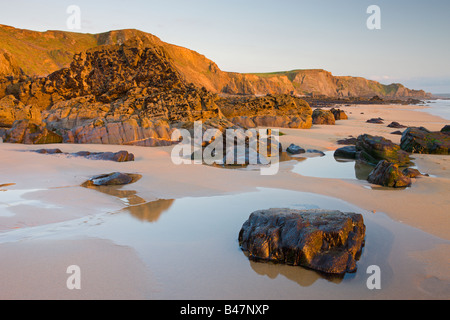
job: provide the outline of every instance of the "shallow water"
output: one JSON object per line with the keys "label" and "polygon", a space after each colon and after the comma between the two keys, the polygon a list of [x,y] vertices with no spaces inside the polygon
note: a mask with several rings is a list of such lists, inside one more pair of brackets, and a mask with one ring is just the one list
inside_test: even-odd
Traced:
{"label": "shallow water", "polygon": [[357,162],[353,160],[334,158],[334,151],[327,151],[323,157],[319,157],[309,158],[304,161],[298,163],[293,167],[293,172],[305,176],[324,178],[349,179],[366,180],[368,176],[374,167]]}
{"label": "shallow water", "polygon": [[[341,200],[309,193],[272,189],[260,189],[255,192],[219,196],[160,200],[130,205],[120,211],[68,222],[8,232],[0,234],[0,243],[20,241],[25,238],[29,240],[41,238],[59,239],[85,237],[111,240],[118,245],[133,248],[157,280],[157,288],[148,288],[148,298],[157,299],[347,299],[432,297],[448,295],[448,285],[439,281],[425,291],[419,277],[423,266],[409,258],[409,253],[419,249],[424,250],[446,242],[421,231],[394,221],[382,213],[372,214]],[[300,209],[320,208],[362,213],[367,227],[366,243],[359,261],[357,272],[341,278],[331,278],[306,268],[249,261],[238,245],[238,235],[242,225],[253,211],[278,207]],[[368,290],[366,283],[368,276],[366,270],[370,265],[379,265],[382,273],[382,290]],[[111,195],[122,199],[124,195],[112,190]],[[146,196],[133,193],[142,200]]]}
{"label": "shallow water", "polygon": [[433,115],[435,115],[443,118],[447,120],[450,120],[450,100],[438,99],[439,100],[435,100],[427,101],[426,106],[427,106],[431,107],[425,109],[423,110]]}
{"label": "shallow water", "polygon": [[[57,208],[59,207],[37,200],[27,200],[22,197],[29,193],[45,190],[46,189],[22,189],[16,190],[0,189],[0,217],[10,217],[15,215],[7,210],[3,210],[6,208],[11,208],[11,207],[24,205],[37,207],[44,208]],[[7,184],[6,186],[10,186],[15,184]]]}

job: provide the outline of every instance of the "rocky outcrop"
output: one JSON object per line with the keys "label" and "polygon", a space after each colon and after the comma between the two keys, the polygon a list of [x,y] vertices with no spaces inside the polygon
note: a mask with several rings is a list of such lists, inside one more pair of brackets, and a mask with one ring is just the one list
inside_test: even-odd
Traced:
{"label": "rocky outcrop", "polygon": [[449,134],[450,132],[450,125],[446,125],[441,129],[440,133],[441,132]]}
{"label": "rocky outcrop", "polygon": [[28,120],[16,120],[11,129],[7,130],[4,136],[4,142],[14,143],[33,144],[47,144],[62,143],[63,139],[60,135],[47,129],[46,125],[39,125]]}
{"label": "rocky outcrop", "polygon": [[251,214],[249,218],[243,225],[239,233],[239,243],[242,249],[251,260],[270,261],[309,268],[331,274],[343,274],[347,272],[354,272],[357,268],[356,264],[364,244],[365,232],[365,227],[362,215],[354,213],[344,213],[337,211],[313,210],[271,209],[257,211]]}
{"label": "rocky outcrop", "polygon": [[399,169],[398,165],[385,160],[381,160],[377,165],[373,171],[369,175],[367,181],[371,183],[387,187],[396,188],[403,188],[407,187],[411,185],[411,179],[410,175],[406,175]]}
{"label": "rocky outcrop", "polygon": [[442,131],[438,132],[431,132],[425,128],[421,127],[410,127],[403,132],[400,145],[402,149],[406,151],[411,153],[428,154],[441,154],[446,155],[450,154],[450,135]]}
{"label": "rocky outcrop", "polygon": [[408,166],[410,162],[409,154],[401,149],[400,146],[385,138],[380,136],[374,136],[366,134],[362,134],[357,138],[356,147],[357,154],[356,155],[356,159],[367,163],[376,166],[380,160],[386,160],[392,163],[397,164],[401,166]]}
{"label": "rocky outcrop", "polygon": [[31,105],[25,105],[17,99],[12,95],[8,95],[0,99],[0,127],[4,127],[11,128],[16,120],[30,120],[36,123],[41,123],[42,119],[41,113],[39,109]]}
{"label": "rocky outcrop", "polygon": [[248,128],[263,127],[281,127],[306,129],[312,127],[312,111],[308,103],[301,99],[288,95],[267,95],[263,97],[236,97],[222,98],[217,102],[224,115],[232,122],[237,125]]}
{"label": "rocky outcrop", "polygon": [[7,51],[1,47],[0,48],[0,78],[3,77],[12,77],[10,76],[18,77],[24,74],[18,62],[12,54],[11,54]]}
{"label": "rocky outcrop", "polygon": [[[3,124],[8,125],[16,119],[30,119],[42,121],[42,125],[59,134],[65,143],[88,143],[121,144],[148,146],[170,145],[171,141],[172,125],[178,123],[224,118],[215,101],[219,98],[204,89],[200,89],[185,83],[171,63],[164,54],[156,48],[144,46],[140,43],[131,42],[121,45],[107,46],[85,52],[75,56],[70,68],[61,69],[44,78],[26,80],[9,85],[6,89],[7,96],[0,101],[0,120],[5,119]],[[2,102],[5,108],[1,110]]]}
{"label": "rocky outcrop", "polygon": [[314,110],[312,116],[313,120],[313,124],[320,125],[334,125],[335,123],[335,117],[333,113],[329,110],[321,109],[319,108]]}

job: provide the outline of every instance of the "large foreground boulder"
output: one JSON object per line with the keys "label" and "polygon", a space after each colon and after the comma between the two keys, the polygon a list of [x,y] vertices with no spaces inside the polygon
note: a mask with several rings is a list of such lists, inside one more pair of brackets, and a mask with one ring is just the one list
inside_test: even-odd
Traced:
{"label": "large foreground boulder", "polygon": [[272,209],[253,212],[241,228],[239,235],[239,243],[242,249],[250,259],[260,261],[270,261],[309,268],[331,274],[342,274],[356,271],[356,262],[364,245],[365,227],[362,215],[354,213],[343,213],[339,211],[313,210],[295,210],[294,209]]}
{"label": "large foreground boulder", "polygon": [[401,171],[397,165],[389,162],[385,160],[380,161],[373,171],[369,175],[367,181],[371,183],[387,187],[396,188],[403,188],[407,187],[411,185],[411,178],[412,174],[407,173],[410,171]]}
{"label": "large foreground boulder", "polygon": [[413,153],[426,154],[439,154],[446,155],[450,154],[450,134],[441,131],[439,132],[432,132],[422,127],[410,127],[403,132],[400,145],[402,150]]}
{"label": "large foreground boulder", "polygon": [[377,165],[379,161],[386,160],[392,163],[398,164],[400,166],[406,166],[410,164],[409,154],[401,149],[400,146],[385,138],[380,136],[375,136],[364,134],[359,136],[356,143],[357,159],[372,165]]}

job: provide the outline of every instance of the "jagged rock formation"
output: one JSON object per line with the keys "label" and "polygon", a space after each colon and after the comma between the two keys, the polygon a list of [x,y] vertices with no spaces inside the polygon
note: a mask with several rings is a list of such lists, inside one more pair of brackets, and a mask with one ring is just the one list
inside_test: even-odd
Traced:
{"label": "jagged rock formation", "polygon": [[[17,62],[14,66],[20,66],[26,74],[44,76],[70,65],[72,56],[77,53],[103,45],[110,45],[121,44],[133,39],[138,39],[147,45],[156,48],[164,53],[172,62],[174,67],[185,81],[206,89],[214,93],[257,95],[274,94],[321,95],[332,97],[366,97],[371,98],[376,95],[381,97],[396,98],[426,98],[431,95],[421,90],[411,90],[400,84],[383,85],[378,82],[358,77],[340,76],[333,76],[330,72],[321,69],[297,70],[282,72],[254,74],[245,74],[222,71],[215,63],[204,56],[194,51],[164,42],[151,34],[131,29],[113,31],[97,34],[81,34],[70,32],[55,31],[37,32],[0,25],[0,47],[7,51],[9,60],[13,59]],[[17,68],[13,67],[14,72],[4,71],[3,75],[10,75],[18,72]]]}
{"label": "jagged rock formation", "polygon": [[[63,142],[70,143],[122,144],[144,146],[163,146],[172,144],[171,135],[175,127],[191,128],[194,121],[201,120],[206,126],[223,130],[237,125],[251,127],[259,126],[305,128],[311,127],[311,109],[305,101],[289,95],[278,95],[255,98],[222,98],[204,88],[199,88],[186,82],[163,50],[143,42],[138,38],[119,45],[106,45],[75,55],[70,67],[61,69],[44,78],[30,78],[24,77],[4,81],[0,91],[0,126],[10,128],[5,136],[5,142],[15,142],[32,141],[22,134],[22,126],[18,127],[13,124],[16,119],[26,120],[38,127],[62,138]],[[19,134],[23,139],[10,139]],[[228,118],[223,114],[221,108],[225,111]]]}
{"label": "jagged rock formation", "polygon": [[39,125],[25,119],[26,120],[19,120],[15,121],[13,127],[4,133],[4,141],[12,143],[35,144],[48,144],[59,143],[63,142],[63,137],[49,130],[48,130],[45,124]]}
{"label": "jagged rock formation", "polygon": [[225,116],[234,124],[249,128],[259,127],[257,126],[266,127],[308,128],[312,127],[312,111],[309,105],[304,100],[288,95],[267,95],[262,97],[244,97],[224,98],[218,101],[220,108]]}
{"label": "jagged rock formation", "polygon": [[[5,97],[0,101],[0,119],[5,127],[18,118],[31,120],[62,136],[64,142],[81,143],[132,144],[153,146],[170,144],[171,123],[224,118],[215,101],[218,97],[207,91],[185,83],[163,52],[153,47],[147,47],[138,41],[119,45],[104,46],[76,55],[70,67],[59,70],[43,78],[12,81],[4,88]],[[8,135],[5,140],[9,142]]]}

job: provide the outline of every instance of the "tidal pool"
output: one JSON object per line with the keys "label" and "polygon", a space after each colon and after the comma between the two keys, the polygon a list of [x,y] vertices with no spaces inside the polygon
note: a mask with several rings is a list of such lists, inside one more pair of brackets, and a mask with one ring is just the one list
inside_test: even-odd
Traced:
{"label": "tidal pool", "polygon": [[374,167],[352,160],[334,157],[334,151],[327,151],[323,157],[318,157],[308,158],[304,161],[298,163],[293,167],[293,172],[305,176],[324,178],[347,179],[351,179],[366,180],[368,176]]}
{"label": "tidal pool", "polygon": [[[148,299],[292,299],[368,299],[441,298],[448,294],[448,284],[439,280],[431,286],[425,286],[421,278],[423,265],[411,258],[410,253],[419,250],[425,250],[448,242],[393,220],[381,213],[373,214],[341,200],[309,193],[263,188],[253,192],[217,196],[174,199],[161,199],[149,202],[141,201],[147,197],[134,192],[123,194],[115,190],[110,194],[121,199],[131,197],[130,205],[121,210],[85,219],[0,234],[0,243],[46,237],[53,239],[96,238],[109,240],[118,245],[133,248],[157,281],[157,286],[148,288]],[[312,270],[287,265],[250,261],[239,248],[238,235],[242,225],[253,211],[266,208],[330,209],[363,214],[367,229],[365,246],[359,261],[357,271],[339,278],[326,276]],[[368,268],[373,265],[380,266],[382,290],[371,290],[367,288]]]}

